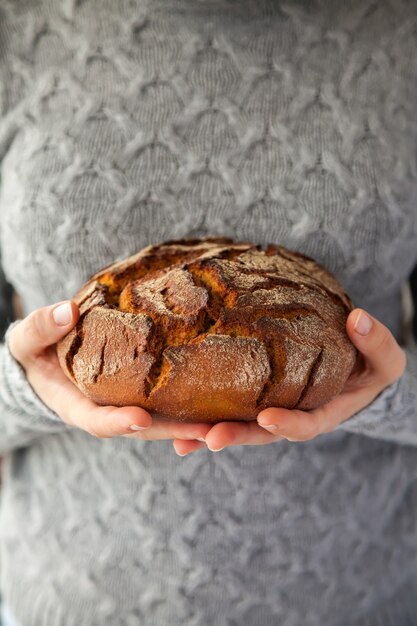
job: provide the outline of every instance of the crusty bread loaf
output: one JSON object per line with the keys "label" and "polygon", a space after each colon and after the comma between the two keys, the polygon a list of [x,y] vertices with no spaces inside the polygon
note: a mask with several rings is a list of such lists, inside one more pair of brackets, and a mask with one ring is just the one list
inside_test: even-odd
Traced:
{"label": "crusty bread loaf", "polygon": [[355,363],[356,351],[345,331],[346,317],[352,309],[351,301],[333,276],[313,260],[279,246],[271,245],[265,250],[251,243],[239,243],[227,238],[207,238],[172,241],[149,247],[121,262],[108,266],[93,276],[73,299],[80,308],[80,319],[76,326],[56,347],[62,369],[85,395],[100,405],[136,405],[145,408],[155,417],[186,422],[211,422],[255,419],[260,410],[270,406],[310,409],[327,402],[341,391]]}

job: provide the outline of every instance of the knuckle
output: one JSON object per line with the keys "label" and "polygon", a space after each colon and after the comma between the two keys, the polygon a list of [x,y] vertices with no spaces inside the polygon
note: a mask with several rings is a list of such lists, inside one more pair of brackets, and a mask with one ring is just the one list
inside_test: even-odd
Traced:
{"label": "knuckle", "polygon": [[313,439],[318,436],[321,432],[322,428],[321,430],[320,424],[318,419],[312,416],[311,415],[311,420],[310,418],[308,426],[306,429],[306,439],[304,440],[309,440]]}
{"label": "knuckle", "polygon": [[104,437],[103,433],[99,433],[95,428],[96,427],[88,426],[86,429],[87,432],[93,437],[99,439],[104,438]]}
{"label": "knuckle", "polygon": [[304,442],[309,440],[312,438],[305,433],[298,433],[294,436],[287,436],[285,437],[288,441],[293,442]]}
{"label": "knuckle", "polygon": [[374,347],[375,351],[382,352],[386,352],[392,349],[392,345],[396,342],[391,332],[387,327],[383,327],[377,335],[375,339]]}
{"label": "knuckle", "polygon": [[[333,424],[329,422],[321,428],[320,433],[317,434],[323,434],[331,432],[335,428],[334,424]],[[339,419],[338,422],[340,423]]]}
{"label": "knuckle", "polygon": [[22,325],[21,328],[24,339],[29,341],[33,343],[39,342],[42,336],[42,328],[40,318],[38,311],[34,311],[28,315],[26,319],[22,321]]}
{"label": "knuckle", "polygon": [[104,434],[98,430],[95,424],[88,420],[87,419],[83,426],[83,429],[90,435],[95,438],[104,438]]}
{"label": "knuckle", "polygon": [[318,427],[316,423],[308,423],[304,428],[299,430],[296,434],[297,435],[289,440],[295,441],[299,441],[301,442],[308,441],[315,438],[319,433]]}
{"label": "knuckle", "polygon": [[373,345],[373,350],[382,354],[386,353],[387,354],[392,353],[394,349],[400,349],[400,348],[394,336],[390,330],[385,326],[381,325],[376,334]]}

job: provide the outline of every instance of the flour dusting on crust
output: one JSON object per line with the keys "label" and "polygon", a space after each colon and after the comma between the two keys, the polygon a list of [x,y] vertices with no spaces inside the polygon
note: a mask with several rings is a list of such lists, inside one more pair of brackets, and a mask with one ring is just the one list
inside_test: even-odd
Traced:
{"label": "flour dusting on crust", "polygon": [[[260,410],[269,406],[312,408],[329,400],[340,392],[355,362],[356,350],[346,335],[345,322],[353,304],[335,278],[314,260],[280,246],[270,245],[264,250],[258,245],[221,238],[172,241],[152,246],[95,274],[77,295],[83,319],[76,333],[66,345],[67,355],[61,355],[61,360],[77,370],[76,381],[89,393],[107,403],[112,400],[106,390],[113,389],[115,402],[122,397],[151,411],[158,416],[186,421],[219,421],[223,419],[253,419]],[[99,328],[88,322],[88,316],[100,312]],[[142,378],[135,391],[131,393],[133,371]],[[117,341],[111,339],[116,332],[120,335]]]}

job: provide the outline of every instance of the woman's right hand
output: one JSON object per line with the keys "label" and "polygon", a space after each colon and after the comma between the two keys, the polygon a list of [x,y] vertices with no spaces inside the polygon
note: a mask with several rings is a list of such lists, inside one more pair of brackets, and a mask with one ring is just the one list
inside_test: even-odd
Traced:
{"label": "woman's right hand", "polygon": [[[79,318],[79,309],[73,301],[66,301],[38,309],[32,312],[24,318],[14,327],[9,336],[9,346],[12,356],[18,361],[25,371],[28,381],[41,400],[67,424],[81,429],[96,437],[103,438],[118,436],[126,436],[148,440],[171,439],[203,439],[212,426],[206,424],[187,424],[170,421],[154,420],[146,410],[136,406],[119,407],[98,405],[86,397],[66,376],[59,365],[55,344],[75,326]],[[65,306],[69,315],[65,316]]]}

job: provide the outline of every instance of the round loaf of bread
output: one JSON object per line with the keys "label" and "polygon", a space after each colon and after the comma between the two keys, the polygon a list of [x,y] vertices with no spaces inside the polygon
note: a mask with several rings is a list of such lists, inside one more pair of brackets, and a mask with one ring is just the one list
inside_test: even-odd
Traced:
{"label": "round loaf of bread", "polygon": [[340,393],[354,365],[357,352],[346,333],[345,322],[353,304],[335,278],[314,260],[276,245],[270,245],[264,250],[258,245],[236,242],[228,238],[206,238],[171,241],[148,247],[125,260],[109,266],[94,275],[73,298],[80,310],[80,318],[76,326],[57,346],[59,362],[65,373],[85,395],[100,405],[141,406],[158,418],[187,422],[252,421],[262,409],[273,406],[289,408],[311,409],[327,402]]}

